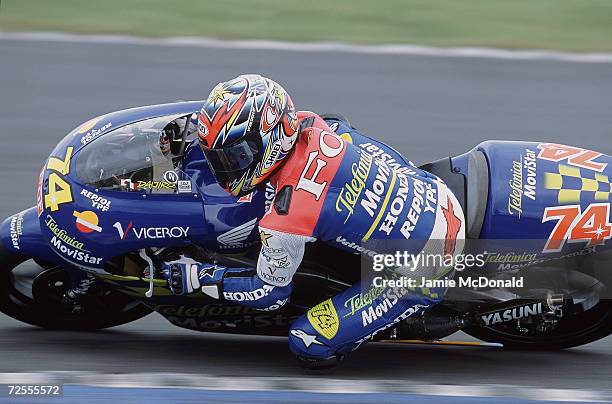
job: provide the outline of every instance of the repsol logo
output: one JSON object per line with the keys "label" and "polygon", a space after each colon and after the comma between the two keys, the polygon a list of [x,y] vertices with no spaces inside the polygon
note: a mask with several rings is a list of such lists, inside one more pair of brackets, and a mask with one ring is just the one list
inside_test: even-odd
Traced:
{"label": "repsol logo", "polygon": [[400,232],[406,239],[410,239],[412,233],[416,227],[423,211],[426,213],[428,212],[435,215],[437,204],[437,197],[436,190],[431,183],[426,183],[417,178],[413,178],[413,182],[414,196],[412,201],[405,221],[400,228]]}
{"label": "repsol logo", "polygon": [[487,326],[519,319],[531,316],[538,315],[543,313],[542,308],[542,302],[513,308],[501,311],[494,312],[482,315],[481,318],[484,323]]}

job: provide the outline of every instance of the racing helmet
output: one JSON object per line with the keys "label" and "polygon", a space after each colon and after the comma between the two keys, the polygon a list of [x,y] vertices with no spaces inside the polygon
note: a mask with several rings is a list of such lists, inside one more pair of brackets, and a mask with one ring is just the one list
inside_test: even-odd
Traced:
{"label": "racing helmet", "polygon": [[234,79],[218,84],[209,95],[198,116],[198,133],[200,145],[217,182],[231,194],[237,196],[243,196],[250,193],[278,168],[291,151],[297,139],[298,123],[297,115],[291,98],[278,83],[259,75],[242,75]]}

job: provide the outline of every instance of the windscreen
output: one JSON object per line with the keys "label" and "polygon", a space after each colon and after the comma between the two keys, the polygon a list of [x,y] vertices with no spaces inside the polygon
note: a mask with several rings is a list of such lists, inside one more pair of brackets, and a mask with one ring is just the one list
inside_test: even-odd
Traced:
{"label": "windscreen", "polygon": [[167,134],[164,130],[170,119],[166,116],[139,122],[122,127],[99,138],[84,147],[78,154],[76,162],[77,174],[86,184],[95,188],[158,193],[172,193],[176,192],[180,174],[175,168],[172,155],[169,150]]}

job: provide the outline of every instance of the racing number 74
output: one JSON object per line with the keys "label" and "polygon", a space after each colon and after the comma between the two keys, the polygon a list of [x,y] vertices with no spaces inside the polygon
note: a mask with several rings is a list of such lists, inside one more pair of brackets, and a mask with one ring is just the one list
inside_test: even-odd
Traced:
{"label": "racing number 74", "polygon": [[566,242],[574,243],[579,242],[587,242],[587,247],[601,245],[608,239],[612,238],[612,225],[609,220],[610,210],[610,203],[599,203],[589,205],[586,210],[582,213],[580,205],[575,205],[552,207],[546,208],[542,222],[557,220],[557,223],[550,236],[543,251],[544,253],[560,252],[563,248]]}
{"label": "racing number 74", "polygon": [[70,185],[63,177],[70,173],[70,163],[74,147],[68,147],[64,159],[61,159],[57,157],[50,157],[47,164],[47,169],[52,171],[48,178],[48,190],[44,197],[45,208],[49,208],[53,212],[58,211],[60,204],[68,203],[73,201],[72,193]]}

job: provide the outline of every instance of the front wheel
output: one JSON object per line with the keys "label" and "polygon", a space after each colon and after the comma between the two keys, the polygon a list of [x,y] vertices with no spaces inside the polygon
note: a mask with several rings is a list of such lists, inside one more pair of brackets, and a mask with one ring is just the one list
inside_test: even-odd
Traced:
{"label": "front wheel", "polygon": [[0,311],[8,316],[25,323],[48,329],[79,330],[92,330],[108,328],[128,323],[150,314],[151,310],[141,303],[122,293],[111,289],[105,290],[95,296],[88,297],[86,309],[83,313],[69,313],[62,304],[61,298],[70,285],[68,273],[59,267],[34,260],[29,257],[8,252],[0,242]]}

